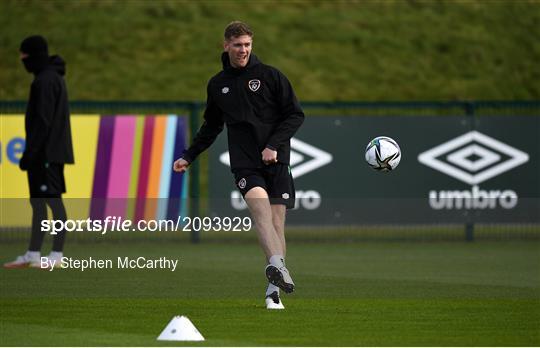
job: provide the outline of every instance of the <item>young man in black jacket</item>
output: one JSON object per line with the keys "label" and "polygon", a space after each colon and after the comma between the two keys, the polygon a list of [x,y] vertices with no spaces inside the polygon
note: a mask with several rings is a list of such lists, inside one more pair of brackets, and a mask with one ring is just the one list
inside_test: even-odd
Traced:
{"label": "young man in black jacket", "polygon": [[174,164],[174,171],[183,172],[196,157],[213,143],[226,124],[231,167],[237,185],[248,205],[258,233],[259,241],[268,261],[265,271],[269,284],[266,293],[266,306],[270,309],[284,309],[279,296],[279,288],[288,293],[294,291],[294,284],[284,262],[286,251],[284,228],[286,208],[293,208],[295,201],[295,191],[289,165],[290,155],[290,140],[303,122],[304,114],[297,100],[291,85],[285,75],[273,67],[261,63],[255,55],[251,54],[253,33],[245,23],[233,22],[225,29],[224,51],[222,55],[223,70],[210,79],[207,89],[207,104],[204,116],[204,121],[192,144]]}
{"label": "young man in black jacket", "polygon": [[[20,48],[20,57],[24,66],[28,72],[34,74],[34,79],[32,83],[25,118],[26,143],[24,152],[19,164],[21,170],[27,171],[31,205],[33,210],[32,221],[32,232],[28,251],[14,261],[3,265],[8,268],[41,267],[40,252],[45,232],[41,231],[41,221],[47,219],[47,204],[51,209],[55,220],[66,220],[66,212],[60,195],[66,191],[64,177],[64,163],[74,164],[69,113],[67,91],[64,79],[65,69],[65,62],[58,56],[49,56],[47,42],[42,36],[31,36],[22,41]],[[54,261],[58,266],[63,255],[63,247],[65,239],[65,230],[54,236],[52,251],[47,260],[49,265]]]}

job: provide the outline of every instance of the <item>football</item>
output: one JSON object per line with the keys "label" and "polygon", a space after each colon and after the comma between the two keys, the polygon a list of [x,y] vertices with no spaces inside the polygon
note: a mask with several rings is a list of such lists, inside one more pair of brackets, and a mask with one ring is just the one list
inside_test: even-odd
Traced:
{"label": "football", "polygon": [[378,171],[391,171],[395,169],[400,162],[401,156],[401,151],[397,142],[390,137],[382,136],[378,136],[369,142],[366,148],[365,155],[366,162],[374,169]]}

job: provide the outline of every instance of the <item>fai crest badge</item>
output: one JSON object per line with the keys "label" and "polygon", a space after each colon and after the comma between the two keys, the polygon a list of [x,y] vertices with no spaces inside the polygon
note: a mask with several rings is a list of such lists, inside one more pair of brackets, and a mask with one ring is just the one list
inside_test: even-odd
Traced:
{"label": "fai crest badge", "polygon": [[242,178],[238,183],[238,187],[241,189],[244,189],[245,188],[247,183],[245,178]]}
{"label": "fai crest badge", "polygon": [[256,79],[253,79],[248,82],[249,89],[254,92],[255,92],[260,88],[261,84],[260,80]]}

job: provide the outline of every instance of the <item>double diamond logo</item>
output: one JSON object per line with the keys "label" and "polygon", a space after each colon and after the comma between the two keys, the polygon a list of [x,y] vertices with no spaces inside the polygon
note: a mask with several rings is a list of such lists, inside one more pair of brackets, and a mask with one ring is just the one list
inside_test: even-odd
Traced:
{"label": "double diamond logo", "polygon": [[[331,154],[304,142],[296,138],[291,138],[291,146],[290,161],[291,171],[294,178],[297,178],[332,162],[333,158]],[[230,166],[229,152],[225,152],[220,155],[220,162],[225,165]]]}
{"label": "double diamond logo", "polygon": [[528,154],[477,131],[471,131],[465,134],[446,142],[420,154],[418,157],[419,162],[425,165],[471,185],[476,185],[501,174],[527,162],[529,158]]}

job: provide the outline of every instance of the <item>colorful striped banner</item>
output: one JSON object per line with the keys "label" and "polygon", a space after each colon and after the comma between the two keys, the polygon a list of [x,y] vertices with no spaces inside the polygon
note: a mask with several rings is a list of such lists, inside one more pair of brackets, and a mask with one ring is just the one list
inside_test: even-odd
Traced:
{"label": "colorful striped banner", "polygon": [[[72,116],[72,131],[74,142],[75,165],[66,166],[65,172],[67,191],[64,197],[72,200],[66,207],[69,219],[103,219],[108,216],[119,216],[130,220],[163,218],[174,219],[179,215],[186,215],[187,175],[173,172],[172,168],[174,160],[180,157],[185,148],[188,125],[187,118],[174,115],[145,116],[141,115],[99,115],[80,114]],[[27,179],[18,166],[17,158],[4,153],[5,157],[1,163],[1,189],[4,198],[17,198],[13,201],[22,203],[2,206],[3,217],[0,226],[20,226],[28,224],[31,219],[27,201],[19,198],[28,197]],[[0,137],[4,146],[24,146],[24,115],[12,115],[3,118]]]}
{"label": "colorful striped banner", "polygon": [[94,219],[101,219],[107,216],[120,216],[134,220],[176,218],[185,207],[185,175],[173,173],[172,166],[174,161],[185,150],[187,125],[186,118],[173,115],[143,116],[127,115],[102,116],[100,122],[90,217]]}

